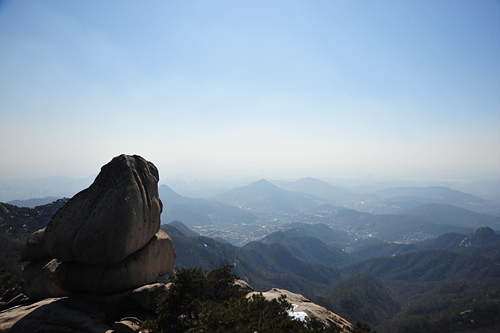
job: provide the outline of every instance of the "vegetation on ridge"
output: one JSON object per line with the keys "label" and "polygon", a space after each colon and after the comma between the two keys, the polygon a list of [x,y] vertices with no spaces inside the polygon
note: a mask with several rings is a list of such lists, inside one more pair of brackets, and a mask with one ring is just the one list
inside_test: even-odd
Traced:
{"label": "vegetation on ridge", "polygon": [[[234,284],[237,276],[231,273],[232,266],[226,264],[207,273],[199,268],[182,269],[170,277],[172,284],[164,295],[160,296],[157,311],[158,319],[147,321],[144,327],[156,332],[166,331],[175,333],[186,332],[292,332],[321,332],[328,333],[341,332],[340,328],[335,325],[325,326],[317,320],[308,318],[304,321],[293,319],[289,316],[292,306],[283,296],[274,300],[267,300],[260,294],[256,294],[249,298],[245,297]],[[356,332],[371,332],[369,330]]]}

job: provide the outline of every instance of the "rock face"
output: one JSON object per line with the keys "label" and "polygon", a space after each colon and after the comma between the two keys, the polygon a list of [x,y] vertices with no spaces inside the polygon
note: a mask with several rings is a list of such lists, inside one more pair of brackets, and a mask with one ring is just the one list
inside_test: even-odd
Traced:
{"label": "rock face", "polygon": [[[288,302],[293,305],[293,312],[297,314],[302,312],[311,318],[315,318],[325,325],[329,325],[334,324],[339,326],[343,331],[352,332],[352,324],[343,318],[328,310],[312,302],[308,299],[301,295],[282,289],[273,288],[272,290],[261,294],[268,300],[276,299],[283,295],[285,295]],[[248,299],[258,292],[254,292],[247,294]]]}
{"label": "rock face", "polygon": [[58,267],[55,272],[59,284],[63,290],[73,293],[80,293],[89,292],[95,294],[102,294],[113,293],[128,289],[135,288],[148,284],[153,283],[160,277],[171,272],[175,261],[175,252],[170,237],[164,231],[160,230],[150,241],[146,246],[114,265],[104,266],[90,265],[72,262],[62,262]]}
{"label": "rock face", "polygon": [[146,246],[118,263],[106,266],[90,265],[74,262],[62,262],[57,259],[40,260],[31,262],[24,270],[23,277],[26,281],[24,288],[24,293],[37,300],[49,297],[61,297],[76,293],[109,294],[154,283],[159,277],[171,272],[175,262],[175,252],[170,236],[161,229],[150,241]]}
{"label": "rock face", "polygon": [[22,254],[21,261],[31,261],[43,259],[52,258],[51,257],[45,245],[44,241],[45,227],[33,233],[28,239],[26,245]]}
{"label": "rock face", "polygon": [[59,282],[55,273],[61,263],[58,259],[49,259],[33,261],[31,262],[24,268],[23,275],[25,282],[23,286],[23,293],[29,296],[30,299],[35,300],[40,300],[46,298],[50,298],[68,296],[70,293],[64,290],[59,286]]}
{"label": "rock face", "polygon": [[167,287],[160,282],[133,290],[132,289],[118,293],[106,295],[99,295],[85,294],[68,297],[48,298],[32,304],[16,306],[0,312],[0,332],[6,332],[13,333],[18,332],[51,333],[55,332],[76,333],[107,333],[122,332],[129,328],[134,328],[134,332],[139,332],[137,324],[155,315],[150,310],[156,308],[156,299],[162,293],[167,291]]}
{"label": "rock face", "polygon": [[162,209],[162,205],[158,195],[158,189],[157,185],[159,178],[158,171],[154,165],[139,156],[120,155],[104,166],[92,185],[88,188],[78,193],[56,212],[46,228],[44,237],[45,245],[52,258],[64,261],[96,265],[109,265],[120,261],[145,246],[158,231],[160,227],[160,216]]}

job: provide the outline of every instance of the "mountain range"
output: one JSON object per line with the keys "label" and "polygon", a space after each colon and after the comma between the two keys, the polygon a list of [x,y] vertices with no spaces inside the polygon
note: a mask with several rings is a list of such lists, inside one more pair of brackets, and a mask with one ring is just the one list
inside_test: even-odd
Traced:
{"label": "mountain range", "polygon": [[[420,325],[433,325],[437,331],[457,332],[456,324],[467,318],[478,321],[472,326],[470,320],[465,327],[471,331],[494,329],[500,322],[500,267],[497,263],[500,246],[500,236],[488,228],[480,228],[470,234],[445,234],[434,240],[412,244],[385,244],[393,247],[383,256],[367,255],[368,259],[360,259],[360,253],[345,254],[343,263],[338,257],[336,262],[328,262],[340,249],[326,244],[316,237],[304,236],[294,228],[269,235],[260,242],[252,242],[242,247],[219,243],[206,237],[187,237],[170,224],[161,226],[172,236],[178,255],[177,267],[208,267],[215,262],[226,262],[234,265],[234,272],[247,281],[258,290],[264,290],[271,286],[278,286],[307,295],[315,302],[353,321],[360,319],[370,324],[381,332],[412,332],[433,331]],[[303,232],[313,234],[325,226],[301,225]],[[463,311],[471,309],[472,313]]]}
{"label": "mountain range", "polygon": [[[188,237],[173,225],[162,225],[162,229],[172,236],[177,253],[176,268],[201,267],[208,269],[211,263],[222,260],[235,265],[235,271],[255,288],[265,290],[278,281],[285,275],[290,280],[286,282],[290,289],[290,281],[308,281],[312,283],[307,288],[291,289],[291,291],[303,293],[307,291],[317,293],[323,288],[336,281],[360,274],[368,274],[384,281],[428,282],[433,281],[438,282],[458,280],[479,281],[496,281],[500,279],[500,267],[495,264],[495,258],[481,254],[485,246],[476,244],[478,239],[490,238],[486,245],[490,245],[500,249],[500,236],[488,228],[483,228],[472,234],[462,236],[461,244],[469,239],[470,248],[476,248],[476,254],[464,253],[460,249],[459,239],[455,239],[456,248],[452,251],[441,249],[445,247],[450,248],[450,242],[442,242],[448,235],[442,235],[443,239],[433,242],[421,242],[399,253],[359,260],[359,255],[346,255],[336,261],[328,262],[329,256],[340,249],[325,244],[315,237],[302,237],[298,236],[282,237],[284,233],[275,233],[266,237],[260,242],[251,242],[242,247],[237,247],[230,244],[223,244],[204,236]],[[313,242],[319,244],[312,246]]]}
{"label": "mountain range", "polygon": [[44,198],[36,198],[21,200],[15,200],[7,202],[8,204],[20,207],[36,208],[35,207],[44,205],[49,204],[59,199],[60,198],[54,197],[46,197]]}
{"label": "mountain range", "polygon": [[163,224],[161,228],[170,235],[173,241],[177,255],[175,269],[194,267],[200,267],[208,271],[221,262],[234,265],[234,272],[239,276],[244,279],[254,288],[261,291],[268,290],[279,285],[288,290],[294,290],[300,293],[310,294],[322,289],[340,278],[340,274],[337,268],[304,260],[296,256],[286,247],[278,243],[266,244],[259,242],[251,242],[242,247],[238,247],[227,243],[221,243],[207,237],[187,237],[178,229],[172,226]]}
{"label": "mountain range", "polygon": [[500,216],[497,204],[467,193],[440,186],[412,187],[396,187],[379,190],[375,188],[361,192],[359,188],[348,189],[332,185],[321,180],[312,178],[303,178],[293,182],[283,181],[273,181],[274,184],[285,190],[298,192],[307,195],[312,195],[318,205],[326,203],[347,208],[351,208],[360,211],[379,214],[388,213],[397,213],[404,209],[413,208],[422,205],[432,203],[452,205],[458,207],[481,213],[486,213]]}
{"label": "mountain range", "polygon": [[487,201],[470,194],[465,193],[445,187],[435,186],[430,186],[428,187],[404,187],[390,188],[375,192],[376,195],[386,198],[396,198],[416,200],[422,203],[435,203],[448,204],[457,206],[473,204],[481,204]]}
{"label": "mountain range", "polygon": [[[282,224],[282,230],[269,233],[259,241],[250,242],[240,247],[199,235],[177,219],[161,226],[172,238],[177,255],[175,269],[186,267],[200,267],[207,270],[224,263],[233,264],[235,273],[257,290],[262,291],[277,287],[300,293],[350,320],[361,320],[370,324],[381,332],[415,332],[430,331],[429,326],[438,331],[494,331],[500,323],[500,236],[489,227],[469,228],[485,222],[496,223],[494,217],[461,210],[448,204],[428,204],[413,208],[405,215],[378,215],[326,204],[303,209],[289,216],[294,222]],[[65,201],[61,200],[31,209],[0,203],[1,233],[1,247],[0,265],[8,266],[20,258],[19,246],[32,231],[44,227],[52,215]],[[166,187],[160,187],[164,210],[179,207],[178,211],[194,210],[199,218],[206,216],[213,224],[210,214],[219,214],[217,218],[229,225],[235,221],[224,216],[257,217],[243,209],[211,200],[182,197]],[[402,245],[372,236],[389,238],[399,233],[425,231],[425,227],[434,233],[445,232],[425,241]],[[300,219],[306,217],[330,223],[300,223]],[[359,237],[353,230],[367,234],[375,231],[371,237]],[[281,197],[288,198],[285,192]]]}
{"label": "mountain range", "polygon": [[263,179],[259,181],[243,187],[232,189],[224,193],[215,196],[217,199],[230,205],[245,209],[256,214],[294,214],[317,206],[317,198],[313,198],[312,196],[297,192],[284,190],[271,183]]}
{"label": "mountain range", "polygon": [[500,217],[493,216],[482,213],[478,213],[462,208],[457,207],[449,204],[443,204],[431,203],[403,210],[403,211],[398,214],[419,217],[430,223],[447,225],[452,225],[467,228],[477,228],[487,226],[496,230],[500,230]]}
{"label": "mountain range", "polygon": [[288,182],[290,181],[272,181],[273,184],[285,190],[290,191],[299,192],[307,195],[314,195],[317,199],[319,204],[326,203],[339,206],[349,205],[350,203],[364,201],[374,198],[373,195],[361,193],[341,187],[332,185],[324,181],[309,177],[307,178],[303,178],[296,181]]}
{"label": "mountain range", "polygon": [[[343,243],[336,244],[343,249],[347,246],[347,239],[374,237],[384,241],[407,243],[435,238],[445,233],[469,233],[479,227],[486,226],[500,231],[500,217],[475,212],[447,204],[436,203],[413,205],[409,208],[399,208],[396,214],[375,214],[327,204],[318,195],[327,195],[333,193],[343,194],[347,191],[311,177],[294,182],[277,182],[282,186],[301,191],[291,191],[283,189],[264,179],[246,186],[229,190],[210,199],[183,197],[165,185],[160,186],[159,193],[164,205],[162,219],[165,223],[177,220],[183,222],[189,227],[212,226],[217,229],[232,228],[229,240],[224,234],[210,233],[211,237],[228,241],[240,240],[238,245],[245,245],[241,241],[254,230],[270,224],[283,224],[280,229],[285,229],[290,222],[314,224],[324,224],[344,233]],[[462,203],[466,200],[479,203],[485,200],[458,191],[437,187],[411,189],[405,192],[399,188],[384,190],[384,196],[404,194],[427,196],[427,200],[435,199],[442,202]],[[240,230],[237,230],[238,226],[246,226]],[[258,220],[258,224],[252,227]]]}

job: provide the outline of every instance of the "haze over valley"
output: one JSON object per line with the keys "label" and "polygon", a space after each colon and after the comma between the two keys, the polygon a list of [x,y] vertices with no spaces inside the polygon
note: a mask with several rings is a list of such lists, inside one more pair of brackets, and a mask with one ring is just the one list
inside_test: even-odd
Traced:
{"label": "haze over valley", "polygon": [[[499,332],[500,319],[500,3],[494,0],[378,1],[279,0],[275,1],[95,1],[40,0],[36,1],[0,1],[0,283],[0,308],[18,297],[4,281],[18,283],[24,267],[20,260],[29,235],[41,236],[55,212],[78,193],[92,185],[98,173],[116,156],[150,166],[148,188],[156,204],[150,221],[161,235],[128,234],[141,246],[153,240],[172,241],[168,270],[175,274],[185,268],[213,269],[214,263],[230,265],[233,272],[259,292],[279,287],[301,295],[355,323],[358,319],[381,332]],[[101,209],[116,218],[115,205]],[[63,258],[66,267],[73,266],[73,258]],[[51,244],[54,250],[60,245],[56,236]],[[124,178],[133,185],[139,178]],[[135,211],[126,216],[135,222]]]}

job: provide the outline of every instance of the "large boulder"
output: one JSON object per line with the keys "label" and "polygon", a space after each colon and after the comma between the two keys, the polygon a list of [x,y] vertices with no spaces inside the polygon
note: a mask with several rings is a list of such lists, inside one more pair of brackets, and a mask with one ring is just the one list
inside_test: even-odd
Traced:
{"label": "large boulder", "polygon": [[175,262],[176,254],[171,240],[168,234],[160,229],[145,247],[136,252],[119,262],[108,266],[89,265],[76,262],[64,262],[60,263],[55,272],[59,286],[67,292],[74,293],[78,293],[89,292],[95,294],[108,294],[142,286],[156,282],[158,278],[171,272]]}
{"label": "large boulder", "polygon": [[77,194],[55,213],[51,219],[45,231],[44,239],[46,248],[52,257],[62,261],[83,263],[91,265],[110,265],[121,261],[131,254],[144,247],[160,228],[160,216],[162,209],[162,205],[158,195],[158,189],[157,185],[159,178],[158,171],[154,165],[139,156],[120,155],[102,167],[100,172],[91,186]]}

